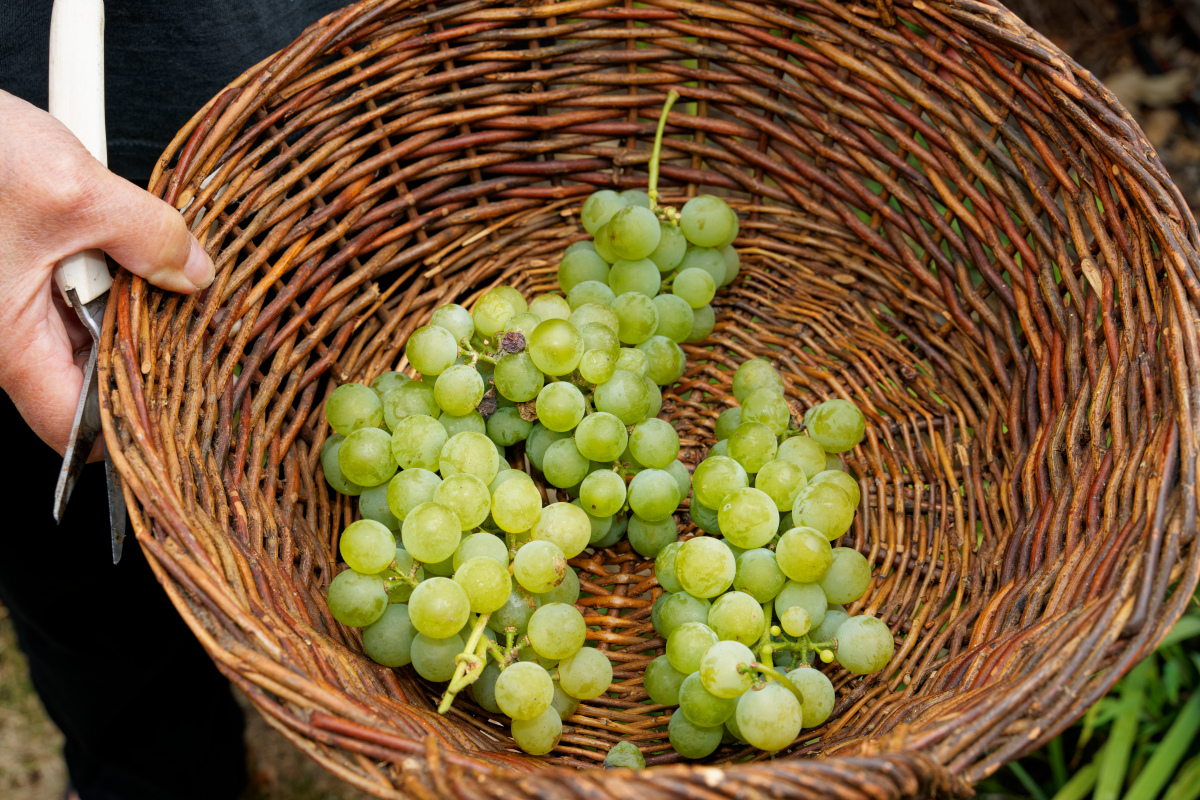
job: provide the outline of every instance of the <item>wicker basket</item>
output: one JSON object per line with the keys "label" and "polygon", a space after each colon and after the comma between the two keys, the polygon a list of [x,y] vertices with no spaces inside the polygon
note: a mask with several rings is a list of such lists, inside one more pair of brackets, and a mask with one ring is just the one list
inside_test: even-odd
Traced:
{"label": "wicker basket", "polygon": [[[1004,9],[968,0],[845,5],[837,0],[562,2],[368,0],[317,23],[285,50],[246,73],[195,116],[160,161],[152,189],[182,210],[219,265],[216,284],[201,296],[174,297],[122,272],[106,317],[101,365],[105,435],[122,474],[138,539],[170,597],[219,666],[252,698],[269,723],[332,772],[379,797],[599,798],[813,796],[884,799],[970,793],[969,785],[1066,728],[1164,635],[1198,582],[1196,467],[1200,361],[1200,231],[1142,132],[1098,81]],[[684,97],[670,117],[661,178],[670,203],[705,190],[731,197],[741,216],[742,276],[716,299],[717,329],[705,344],[686,347],[690,367],[663,403],[693,465],[712,443],[715,416],[730,403],[730,368],[749,356],[768,356],[785,373],[798,408],[835,395],[854,399],[868,414],[867,439],[846,458],[861,482],[863,505],[842,544],[860,549],[877,568],[870,591],[850,611],[879,615],[896,633],[898,672],[861,679],[828,667],[839,697],[832,719],[776,758],[727,745],[701,764],[683,764],[665,744],[663,710],[646,702],[640,670],[663,646],[648,621],[657,586],[647,563],[624,545],[575,560],[586,574],[580,607],[615,664],[615,695],[585,704],[565,725],[561,746],[545,759],[520,755],[503,726],[462,697],[447,717],[431,710],[438,688],[368,661],[356,633],[333,622],[324,605],[340,530],[358,514],[355,504],[327,489],[319,468],[324,399],[337,384],[405,366],[402,343],[438,303],[469,302],[502,281],[530,294],[553,290],[560,251],[579,237],[578,203],[598,186],[644,187],[654,122],[670,87]],[[617,739],[639,742],[654,768],[641,772],[592,770]]]}

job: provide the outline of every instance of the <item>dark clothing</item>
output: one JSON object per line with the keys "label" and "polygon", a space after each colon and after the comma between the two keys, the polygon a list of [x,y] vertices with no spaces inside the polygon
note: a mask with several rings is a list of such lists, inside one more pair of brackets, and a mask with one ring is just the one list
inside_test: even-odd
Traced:
{"label": "dark clothing", "polygon": [[[106,485],[102,463],[85,468],[61,525],[56,527],[51,514],[54,487],[61,459],[23,423],[8,397],[0,393],[0,423],[8,434],[20,476],[0,483],[0,500],[12,519],[0,553],[0,600],[10,611],[21,647],[28,656],[32,681],[51,717],[67,737],[64,752],[70,777],[83,800],[234,800],[246,783],[242,715],[224,680],[168,601],[130,533],[120,565],[112,566],[106,507]],[[109,163],[112,171],[144,186],[159,156],[179,128],[227,83],[295,38],[306,26],[345,3],[339,0],[110,0],[106,4],[106,96]],[[0,89],[46,108],[50,0],[0,0]]]}

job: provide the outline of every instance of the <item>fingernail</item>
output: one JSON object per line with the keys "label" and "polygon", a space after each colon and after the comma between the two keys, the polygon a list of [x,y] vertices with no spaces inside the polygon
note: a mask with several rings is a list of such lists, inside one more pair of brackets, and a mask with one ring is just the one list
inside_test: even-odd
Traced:
{"label": "fingernail", "polygon": [[212,261],[198,241],[193,239],[191,245],[191,249],[187,263],[184,268],[185,277],[199,290],[205,289],[213,282],[215,275],[215,269]]}

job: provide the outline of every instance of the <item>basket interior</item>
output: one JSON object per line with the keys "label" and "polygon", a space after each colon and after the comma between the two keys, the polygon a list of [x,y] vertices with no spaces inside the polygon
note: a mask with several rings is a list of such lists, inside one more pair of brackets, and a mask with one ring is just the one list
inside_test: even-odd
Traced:
{"label": "basket interior", "polygon": [[[861,483],[863,504],[841,545],[858,548],[876,568],[870,590],[849,612],[877,615],[893,629],[899,649],[887,672],[863,678],[826,666],[839,695],[833,716],[783,755],[804,756],[919,749],[971,780],[1067,726],[1181,611],[1170,583],[1196,583],[1192,434],[1196,225],[1140,132],[1096,81],[1005,12],[971,4],[920,3],[876,10],[825,2],[632,4],[588,1],[554,5],[363,3],[320,23],[267,65],[250,71],[196,116],[162,160],[153,189],[180,208],[218,262],[218,281],[202,297],[177,298],[124,278],[105,327],[112,347],[104,412],[127,480],[138,535],[175,602],[216,660],[290,738],[343,777],[400,784],[381,764],[432,733],[451,750],[509,768],[595,765],[617,739],[638,741],[652,764],[678,760],[665,741],[663,709],[647,705],[640,669],[663,649],[648,620],[657,587],[649,564],[625,545],[579,557],[590,634],[614,660],[614,688],[566,721],[561,746],[543,760],[516,755],[506,728],[461,695],[448,718],[431,713],[441,688],[369,663],[354,632],[334,623],[323,605],[341,528],[357,517],[356,504],[326,487],[319,467],[324,399],[335,386],[406,366],[402,343],[441,303],[470,303],[492,285],[510,283],[529,296],[553,290],[561,250],[582,236],[577,207],[596,187],[644,188],[654,125],[668,88],[684,96],[670,116],[660,182],[669,203],[704,192],[726,196],[740,213],[743,274],[714,300],[718,325],[707,342],[686,346],[687,373],[664,393],[663,416],[677,426],[689,465],[705,456],[736,365],[750,356],[774,361],[798,410],[834,396],[851,398],[867,413],[867,437],[844,461]],[[728,744],[707,760],[718,765],[766,756]]]}

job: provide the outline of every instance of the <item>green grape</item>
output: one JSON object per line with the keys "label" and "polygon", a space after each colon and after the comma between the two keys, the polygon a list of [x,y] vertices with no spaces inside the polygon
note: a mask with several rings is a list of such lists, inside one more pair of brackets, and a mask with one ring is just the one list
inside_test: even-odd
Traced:
{"label": "green grape", "polygon": [[628,741],[620,741],[613,745],[606,756],[604,762],[604,769],[627,769],[638,770],[645,769],[646,765],[645,759],[636,745]]}
{"label": "green grape", "polygon": [[730,587],[736,572],[736,565],[733,553],[722,542],[707,536],[698,536],[683,543],[676,557],[675,568],[677,578],[686,592],[698,598],[710,598],[719,595]]}
{"label": "green grape", "polygon": [[[626,497],[626,485],[623,479],[612,470],[601,470],[588,474],[582,481],[580,491],[580,499],[583,509],[594,516],[606,517],[617,513],[624,504]],[[575,441],[579,443],[579,432]]]}
{"label": "green grape", "polygon": [[735,372],[732,383],[732,390],[737,401],[741,404],[755,390],[763,388],[771,388],[781,394],[785,393],[782,377],[770,362],[760,359],[751,359],[742,363]]}
{"label": "green grape", "polygon": [[829,453],[826,456],[826,462],[825,471],[844,471],[844,466],[839,456],[835,454]]}
{"label": "green grape", "polygon": [[430,575],[439,577],[450,578],[454,572],[453,563],[453,557],[451,556],[441,561],[425,564],[424,568]]}
{"label": "green grape", "polygon": [[533,331],[542,321],[542,318],[531,312],[525,312],[513,315],[504,326],[503,333],[519,332],[523,338],[527,343]]}
{"label": "green grape", "polygon": [[579,452],[574,439],[561,439],[554,442],[546,449],[542,459],[542,471],[547,481],[557,488],[563,489],[579,484],[588,473],[591,462]]}
{"label": "green grape", "polygon": [[573,430],[583,418],[586,407],[585,399],[579,389],[573,385],[564,381],[552,383],[544,387],[536,398],[536,411],[538,419],[548,430],[559,432],[567,432]]}
{"label": "green grape", "polygon": [[645,192],[639,189],[629,189],[621,192],[619,196],[626,205],[633,206],[638,206],[647,209],[651,208],[649,195]]}
{"label": "green grape", "polygon": [[711,646],[717,643],[718,638],[715,632],[705,624],[698,622],[687,622],[674,629],[668,637],[666,645],[666,654],[672,666],[681,673],[690,674],[699,670],[702,658]]}
{"label": "green grape", "polygon": [[463,537],[453,556],[452,564],[453,570],[458,570],[466,561],[476,558],[489,558],[507,567],[509,559],[509,555],[507,547],[502,539],[490,533],[481,532],[468,535]]}
{"label": "green grape", "polygon": [[692,330],[684,341],[691,343],[698,343],[703,341],[711,334],[715,327],[715,313],[711,305],[707,304],[694,309],[694,321]]}
{"label": "green grape", "polygon": [[402,604],[394,604],[387,607],[380,618],[363,629],[362,636],[364,652],[377,663],[390,668],[397,668],[411,663],[411,645],[418,632],[410,621],[408,605]]}
{"label": "green grape", "polygon": [[536,664],[547,670],[554,669],[558,663],[558,659],[546,658],[539,655],[530,647],[526,647],[521,652],[518,657],[520,661]]}
{"label": "green grape", "polygon": [[757,473],[761,468],[775,458],[777,451],[777,438],[769,427],[759,422],[745,421],[737,427],[729,438],[728,449],[729,455],[751,474]]}
{"label": "green grape", "polygon": [[576,327],[568,321],[560,319],[552,319],[541,322],[535,329],[529,339],[527,349],[536,367],[546,375],[557,376],[566,375],[575,370],[584,352],[583,340]]}
{"label": "green grape", "polygon": [[487,431],[486,423],[479,411],[473,411],[463,416],[456,416],[444,413],[436,420],[442,427],[447,437],[453,436],[460,433],[469,431],[485,435]]}
{"label": "green grape", "polygon": [[584,202],[580,211],[580,221],[585,230],[590,234],[594,236],[599,228],[607,222],[618,211],[627,205],[626,201],[613,190],[600,190],[590,195]]}
{"label": "green grape", "polygon": [[659,522],[670,517],[677,508],[680,501],[678,485],[671,474],[659,469],[646,469],[633,477],[628,488],[628,501],[632,511],[647,522]]}
{"label": "green grape", "polygon": [[564,255],[581,249],[595,252],[595,243],[590,239],[582,239],[572,243],[565,248]]}
{"label": "green grape", "polygon": [[521,418],[519,410],[510,406],[499,407],[486,421],[486,434],[497,444],[503,446],[511,446],[517,442],[526,440],[532,431],[533,424]]}
{"label": "green grape", "polygon": [[630,435],[628,445],[633,456],[644,466],[655,469],[663,469],[676,460],[679,450],[679,437],[672,425],[666,421],[652,417],[637,424]]}
{"label": "green grape", "polygon": [[716,249],[701,247],[689,247],[678,268],[680,273],[690,269],[700,269],[709,274],[713,281],[715,287],[721,286],[727,274],[727,267],[723,257]]}
{"label": "green grape", "polygon": [[776,553],[763,548],[746,550],[741,556],[736,558],[736,571],[732,588],[750,595],[759,603],[765,603],[774,599],[787,581],[786,575],[778,568]]}
{"label": "green grape", "polygon": [[453,676],[456,666],[455,657],[461,653],[465,644],[461,636],[456,634],[444,639],[437,639],[418,632],[413,641],[411,647],[412,666],[419,675],[427,680],[439,682],[447,681]]}
{"label": "green grape", "polygon": [[346,479],[365,488],[379,485],[385,483],[396,473],[397,465],[391,453],[391,436],[380,428],[361,428],[346,436],[340,444],[337,457],[339,466]]}
{"label": "green grape", "polygon": [[696,725],[687,719],[686,715],[680,712],[672,715],[668,725],[668,736],[670,744],[675,751],[684,757],[694,759],[706,757],[717,749],[723,737],[724,726],[704,727]]}
{"label": "green grape", "polygon": [[515,313],[519,314],[524,313],[528,310],[528,305],[523,295],[513,287],[506,285],[500,285],[493,288],[491,291],[507,299],[514,308]]}
{"label": "green grape", "polygon": [[696,597],[684,592],[671,594],[660,610],[660,619],[661,627],[655,627],[663,638],[668,638],[679,627],[690,622],[707,623],[708,615],[711,603],[707,600]]}
{"label": "green grape", "polygon": [[811,628],[811,619],[804,607],[794,606],[785,610],[780,619],[780,623],[783,630],[789,636],[797,637],[805,635]]}
{"label": "green grape", "polygon": [[538,594],[549,592],[563,581],[565,573],[570,570],[562,551],[558,546],[548,541],[530,541],[519,548],[513,561],[513,574],[520,586],[532,593]]}
{"label": "green grape", "polygon": [[801,705],[802,713],[802,727],[807,728],[817,727],[822,724],[829,718],[836,700],[835,691],[830,679],[820,671],[805,664],[787,674],[788,679],[800,690],[803,697]]}
{"label": "green grape", "polygon": [[684,355],[682,350],[677,343],[666,337],[656,335],[651,337],[646,341],[637,345],[637,349],[645,354],[647,358],[647,375],[656,385],[668,385],[674,382],[682,372],[679,366],[683,363]]}
{"label": "green grape", "polygon": [[719,456],[728,457],[728,439],[724,439],[716,442],[709,450],[708,457],[712,457]]}
{"label": "green grape", "polygon": [[336,575],[330,583],[327,595],[327,603],[331,614],[338,622],[351,627],[363,627],[377,621],[388,608],[388,597],[383,578],[377,575],[364,575],[349,569]]}
{"label": "green grape", "polygon": [[655,575],[660,585],[669,593],[677,593],[682,591],[682,587],[675,576],[674,565],[676,555],[681,543],[674,541],[664,546],[657,554],[654,567]]}
{"label": "green grape", "polygon": [[736,561],[739,557],[740,558],[748,549],[739,547],[727,539],[725,538],[719,540],[721,544],[727,547],[732,553]]}
{"label": "green grape", "polygon": [[443,480],[432,472],[419,468],[403,470],[388,483],[387,496],[388,507],[399,520],[403,521],[412,510],[421,504],[432,502],[434,493]]}
{"label": "green grape", "polygon": [[[610,265],[620,258],[613,249],[611,245],[611,238],[609,234],[609,226],[607,222],[596,231],[594,241],[595,251],[606,263]],[[607,281],[607,273],[603,279]],[[563,291],[570,291],[564,288]],[[595,278],[597,281],[601,278]]]}
{"label": "green grape", "polygon": [[468,560],[454,570],[453,581],[461,587],[469,601],[471,612],[478,614],[489,614],[499,609],[505,605],[511,592],[511,578],[505,565],[491,558],[485,557],[477,557]]}
{"label": "green grape", "polygon": [[428,565],[436,564],[452,557],[460,542],[462,529],[459,518],[454,511],[434,502],[427,502],[416,506],[410,510],[404,520],[405,524],[402,530],[402,539],[404,547],[415,559]]}
{"label": "green grape", "polygon": [[[616,312],[608,305],[602,305],[598,303],[586,303],[574,309],[568,321],[579,330],[591,325],[600,325],[606,328],[613,334],[617,334],[619,330],[619,322]],[[615,350],[611,353],[616,358]]]}
{"label": "green grape", "polygon": [[564,575],[563,581],[556,587],[548,592],[535,595],[539,606],[555,603],[563,603],[571,606],[578,600],[580,593],[580,585],[578,577],[574,570],[568,570]]}
{"label": "green grape", "polygon": [[460,472],[468,473],[476,476],[487,486],[500,470],[500,457],[493,442],[486,435],[476,432],[463,432],[450,437],[442,449],[440,456],[440,470],[444,478]]}
{"label": "green grape", "polygon": [[661,284],[660,272],[655,262],[647,258],[632,260],[619,259],[612,267],[608,277],[608,282],[614,293],[618,295],[629,292],[639,292],[651,298],[658,294]]}
{"label": "green grape", "polygon": [[651,619],[652,625],[655,631],[661,633],[661,624],[660,613],[662,608],[673,594],[669,591],[664,591],[655,598],[651,608]]}
{"label": "green grape", "polygon": [[571,437],[569,433],[551,431],[540,423],[534,424],[526,441],[526,452],[533,466],[538,470],[542,470],[544,454],[551,444],[560,440]]}
{"label": "green grape", "polygon": [[487,627],[497,634],[503,634],[508,627],[514,628],[517,635],[523,635],[527,629],[528,621],[538,606],[535,596],[519,585],[514,585],[505,604],[490,616],[487,623]]}
{"label": "green grape", "polygon": [[726,539],[743,550],[761,547],[770,542],[777,532],[779,513],[770,497],[760,490],[748,487],[734,491],[727,496],[718,509],[718,519],[721,530]]}
{"label": "green grape", "polygon": [[698,310],[710,303],[715,295],[716,284],[711,276],[704,270],[693,266],[678,273],[672,283],[672,293],[684,300],[694,310]]}
{"label": "green grape", "polygon": [[441,450],[449,437],[445,429],[436,418],[423,414],[415,414],[401,419],[394,428],[390,443],[392,456],[401,469],[421,468],[427,470],[438,470]]}
{"label": "green grape", "polygon": [[433,388],[419,381],[410,381],[409,383],[392,390],[385,395],[383,402],[385,422],[390,430],[396,430],[401,420],[414,415],[426,415],[436,418],[442,413],[435,400]]}
{"label": "green grape", "polygon": [[680,687],[679,698],[680,710],[692,724],[704,727],[720,726],[735,712],[737,703],[736,698],[723,698],[709,692],[704,686],[699,672],[693,672],[687,676]]}
{"label": "green grape", "polygon": [[444,577],[431,577],[420,583],[414,590],[409,602],[409,614],[413,625],[418,631],[431,638],[443,639],[458,633],[467,623],[471,610],[467,594],[459,583]]}
{"label": "green grape", "polygon": [[824,470],[825,453],[815,441],[807,436],[793,436],[783,441],[778,447],[777,458],[788,460],[800,467],[804,472],[806,477],[816,475]]}
{"label": "green grape", "polygon": [[699,679],[704,688],[715,697],[729,699],[737,698],[750,688],[753,682],[753,675],[738,671],[741,666],[748,665],[756,660],[750,648],[740,642],[732,640],[723,640],[712,646],[703,656],[698,673]]}
{"label": "green grape", "polygon": [[461,522],[462,530],[467,531],[480,526],[490,513],[491,497],[487,484],[474,475],[467,473],[458,473],[446,478],[434,492],[434,502],[454,511]]}
{"label": "green grape", "polygon": [[584,647],[572,656],[561,661],[558,667],[560,686],[570,696],[582,700],[589,700],[598,697],[606,692],[612,682],[613,675],[612,664],[604,654],[595,648]]}
{"label": "green grape", "polygon": [[658,325],[658,309],[651,298],[639,292],[627,292],[618,295],[611,305],[611,310],[615,313],[618,323],[616,331],[620,341],[625,344],[635,345],[645,341],[653,335]]}
{"label": "green grape", "polygon": [[597,385],[605,382],[610,379],[616,368],[616,362],[608,352],[600,350],[586,350],[582,357],[578,369],[581,377],[590,384]]}
{"label": "green grape", "polygon": [[864,615],[851,617],[839,626],[836,632],[837,646],[835,659],[851,673],[862,675],[880,671],[887,666],[895,652],[894,639],[886,624],[874,617]]}
{"label": "green grape", "polygon": [[362,574],[376,574],[382,572],[395,559],[396,545],[395,539],[390,530],[380,523],[370,520],[360,520],[348,526],[342,533],[339,540],[339,552],[343,560],[355,571]]}
{"label": "green grape", "polygon": [[643,685],[651,701],[657,704],[665,706],[678,705],[679,690],[686,675],[680,672],[673,667],[666,655],[660,655],[652,660],[646,667],[643,674]]}
{"label": "green grape", "polygon": [[[806,527],[796,527],[783,534],[776,547],[776,555],[778,566],[789,579],[802,583],[817,583],[825,576],[834,560],[834,552],[831,548],[828,540],[817,530]],[[870,573],[868,568],[867,573],[868,581]],[[845,602],[839,599],[832,602]]]}
{"label": "green grape", "polygon": [[567,301],[569,308],[572,312],[581,306],[590,303],[606,306],[614,299],[616,295],[607,283],[597,280],[589,280],[575,284],[568,294]]}
{"label": "green grape", "polygon": [[673,460],[664,468],[675,480],[679,489],[680,495],[680,502],[687,498],[691,487],[691,474],[684,463],[678,460]]}
{"label": "green grape", "polygon": [[815,642],[824,642],[832,640],[836,635],[838,629],[842,623],[849,619],[849,614],[840,608],[827,608],[825,616],[820,624],[813,624],[808,637]]}
{"label": "green grape", "polygon": [[550,293],[538,295],[529,305],[529,311],[543,320],[552,319],[558,319],[567,320],[572,309],[567,300],[561,295]]}
{"label": "green grape", "polygon": [[733,432],[741,423],[741,415],[742,409],[739,407],[732,407],[723,410],[718,416],[714,426],[714,438],[719,441],[729,438]]}
{"label": "green grape", "polygon": [[749,486],[748,476],[745,469],[734,459],[724,456],[709,456],[694,469],[692,483],[696,500],[711,509],[717,509],[728,495],[734,491]]}
{"label": "green grape", "polygon": [[845,491],[832,483],[811,484],[796,495],[792,511],[794,523],[798,526],[815,528],[832,541],[838,538],[848,530],[853,520],[855,509]]}
{"label": "green grape", "polygon": [[621,347],[616,363],[616,368],[631,372],[640,376],[645,376],[648,369],[648,360],[646,355],[641,351],[633,348],[625,347]]}
{"label": "green grape", "polygon": [[608,533],[602,539],[591,543],[593,547],[598,550],[610,547],[620,541],[627,531],[628,520],[625,514],[617,514],[612,517],[612,524]]}
{"label": "green grape", "polygon": [[532,483],[532,477],[522,470],[504,467],[500,471],[489,485],[489,492],[494,494],[499,487],[510,480],[517,479],[522,479]]}
{"label": "green grape", "polygon": [[533,720],[549,709],[552,701],[554,692],[553,683],[547,671],[536,663],[526,662],[516,662],[505,668],[497,680],[495,688],[496,701],[504,713],[514,720]]}
{"label": "green grape", "polygon": [[393,514],[387,504],[387,493],[389,484],[383,484],[365,489],[359,497],[359,511],[363,519],[372,520],[381,524],[393,532],[398,531],[402,522]]}
{"label": "green grape", "polygon": [[[592,322],[579,327],[580,333],[584,340],[585,352],[589,350],[600,350],[607,353],[615,360],[619,354],[620,343],[617,337],[615,328],[602,323]],[[613,318],[615,325],[615,317],[614,313]]]}
{"label": "green grape", "polygon": [[447,304],[436,309],[431,316],[431,324],[448,330],[457,342],[470,339],[474,333],[475,327],[470,312],[463,306],[456,304]]}
{"label": "green grape", "polygon": [[849,497],[853,506],[857,507],[861,501],[861,492],[858,482],[848,474],[839,470],[825,470],[816,474],[809,482],[814,484],[825,483],[831,483],[843,489]]}
{"label": "green grape", "polygon": [[559,502],[544,507],[540,517],[530,530],[532,539],[536,541],[549,541],[558,546],[566,558],[573,558],[581,553],[589,544],[591,532],[591,523],[583,509],[569,503]]}
{"label": "green grape", "polygon": [[325,411],[326,420],[337,434],[347,435],[362,428],[378,428],[383,422],[383,409],[381,399],[372,389],[361,384],[347,383],[336,388],[326,400]]}
{"label": "green grape", "polygon": [[662,520],[652,522],[644,520],[635,513],[629,520],[627,536],[631,546],[635,551],[647,558],[655,558],[663,548],[677,539],[678,533],[678,527],[674,517],[669,516]]}
{"label": "green grape", "polygon": [[509,298],[493,290],[484,294],[476,303],[472,313],[472,317],[476,332],[485,340],[490,340],[503,330],[505,324],[516,314],[524,310],[515,307]]}
{"label": "green grape", "polygon": [[775,616],[781,617],[786,610],[794,606],[802,607],[808,612],[810,619],[810,625],[815,628],[820,626],[824,620],[827,609],[827,601],[823,592],[817,583],[800,583],[789,580],[776,597],[774,603]]}
{"label": "green grape", "polygon": [[603,539],[608,535],[613,523],[613,515],[607,515],[599,516],[589,513],[583,507],[581,500],[577,498],[571,504],[584,511],[588,519],[590,527],[589,544],[593,544]]}
{"label": "green grape", "polygon": [[700,503],[697,499],[693,498],[689,511],[693,523],[704,532],[714,536],[721,536],[718,512]]}
{"label": "green grape", "polygon": [[589,415],[582,420],[575,432],[575,443],[581,455],[589,460],[597,462],[608,462],[615,461],[628,444],[628,433],[622,420],[610,413],[601,411]]}
{"label": "green grape", "polygon": [[738,591],[731,591],[715,599],[709,611],[708,624],[721,640],[730,640],[739,642],[748,646],[756,643],[762,635],[766,626],[764,613],[760,604],[751,595]]}
{"label": "green grape", "polygon": [[498,714],[502,713],[495,699],[495,684],[501,672],[499,666],[494,662],[488,661],[476,681],[469,686],[468,690],[473,700],[483,709],[491,714]]}
{"label": "green grape", "polygon": [[645,418],[649,403],[646,382],[640,377],[632,373],[617,369],[608,381],[596,387],[593,397],[593,402],[597,411],[606,412],[615,416],[625,425],[633,425]]}
{"label": "green grape", "polygon": [[555,683],[555,695],[552,701],[551,707],[557,714],[560,720],[565,720],[572,716],[577,710],[581,704],[581,701],[572,697],[564,692],[559,684]]}
{"label": "green grape", "polygon": [[684,299],[674,294],[660,294],[653,298],[658,314],[658,324],[654,332],[656,336],[662,336],[678,343],[687,340],[695,324],[695,312]]}
{"label": "green grape", "polygon": [[677,225],[664,221],[660,221],[660,238],[657,247],[648,256],[649,260],[653,262],[661,273],[667,273],[675,269],[682,260],[689,244]]}
{"label": "green grape", "polygon": [[[653,212],[640,206],[626,206],[615,213],[608,221],[606,230],[602,232],[611,251],[620,259],[634,260],[647,258],[658,246],[661,236],[659,221]],[[598,233],[597,238],[602,234]]]}
{"label": "green grape", "polygon": [[724,726],[727,736],[731,737],[736,742],[740,744],[748,744],[742,735],[736,724],[736,711],[726,722]]}
{"label": "green grape", "polygon": [[403,385],[411,381],[412,379],[400,372],[390,371],[381,374],[372,381],[370,385],[382,402],[383,397],[390,391]]}
{"label": "green grape", "polygon": [[702,247],[715,247],[724,243],[737,221],[736,216],[723,199],[710,195],[700,195],[689,200],[683,207],[680,214],[680,228],[689,242]]}
{"label": "green grape", "polygon": [[759,749],[774,752],[789,746],[798,736],[801,729],[802,715],[800,704],[792,692],[776,682],[768,682],[761,687],[750,690],[739,698],[736,712],[738,728],[749,744]]}
{"label": "green grape", "polygon": [[780,515],[780,525],[776,532],[780,535],[794,527],[795,527],[792,522],[792,516],[790,511],[787,512]]}
{"label": "green grape", "polygon": [[444,328],[434,325],[427,325],[416,329],[410,336],[405,347],[405,353],[409,363],[424,376],[436,376],[454,364],[459,354],[459,350],[454,334]]}
{"label": "green grape", "polygon": [[496,488],[492,494],[491,505],[491,516],[496,525],[504,532],[515,534],[530,530],[540,517],[542,510],[542,497],[536,485],[527,480],[509,480]]}
{"label": "green grape", "polygon": [[548,708],[533,719],[514,719],[511,726],[512,736],[517,745],[528,754],[538,756],[550,753],[559,742],[562,734],[562,721],[554,708]]}
{"label": "green grape", "polygon": [[772,500],[780,513],[790,513],[796,496],[807,484],[803,470],[793,462],[782,458],[777,458],[762,466],[757,473],[754,484],[756,488],[765,492]]}
{"label": "green grape", "polygon": [[740,257],[736,250],[729,243],[718,248],[718,251],[724,260],[727,269],[725,277],[719,285],[723,287],[731,284],[736,278],[740,270]]}
{"label": "green grape", "polygon": [[871,579],[871,566],[863,555],[853,548],[839,547],[832,550],[832,562],[828,569],[819,580],[821,586],[829,602],[839,604],[850,603],[861,597],[869,587]]}
{"label": "green grape", "polygon": [[586,626],[582,614],[571,605],[563,603],[544,604],[534,612],[528,624],[527,635],[534,650],[543,657],[558,660],[569,658],[579,652],[583,646],[586,636]]}
{"label": "green grape", "polygon": [[756,421],[766,425],[777,436],[782,435],[788,428],[791,418],[791,413],[786,400],[782,394],[770,388],[763,388],[754,391],[748,395],[742,405],[742,422]]}
{"label": "green grape", "polygon": [[646,415],[647,418],[657,417],[662,408],[662,398],[661,391],[658,386],[653,380],[648,377],[643,378],[646,385],[646,389],[649,400]]}

